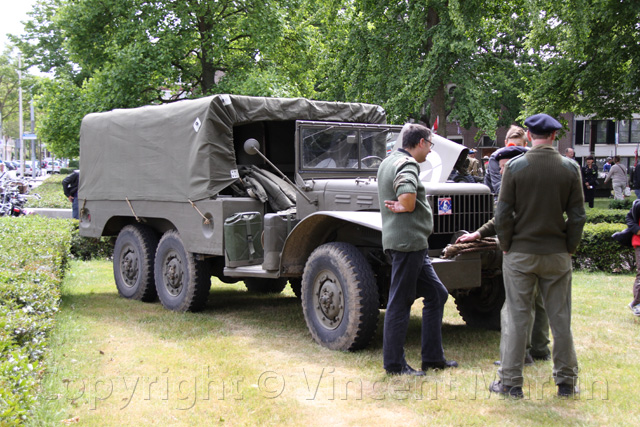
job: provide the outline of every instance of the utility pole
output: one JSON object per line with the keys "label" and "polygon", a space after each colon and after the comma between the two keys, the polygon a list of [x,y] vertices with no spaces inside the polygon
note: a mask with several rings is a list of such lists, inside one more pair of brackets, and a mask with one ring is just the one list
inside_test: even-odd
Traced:
{"label": "utility pole", "polygon": [[18,53],[18,67],[19,89],[19,130],[20,152],[20,172],[22,177],[24,177],[25,171],[25,164],[24,166],[25,158],[25,151],[23,136],[23,120],[22,97],[21,74],[22,61],[21,63],[21,53]]}
{"label": "utility pole", "polygon": [[[36,141],[34,137],[31,141],[31,149],[32,171],[32,178],[35,178],[37,169],[35,164],[37,163],[35,145]],[[30,118],[31,132],[32,136],[35,135],[35,123],[34,112],[33,97],[31,97],[30,104]]]}

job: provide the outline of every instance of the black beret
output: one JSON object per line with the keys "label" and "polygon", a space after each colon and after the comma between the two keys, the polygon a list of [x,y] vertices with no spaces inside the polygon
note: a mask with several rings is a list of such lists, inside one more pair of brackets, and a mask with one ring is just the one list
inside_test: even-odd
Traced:
{"label": "black beret", "polygon": [[529,150],[527,147],[517,146],[509,146],[498,149],[495,153],[496,160],[509,159],[513,158]]}
{"label": "black beret", "polygon": [[532,115],[526,119],[524,123],[532,133],[540,135],[550,133],[563,127],[556,119],[546,114],[542,113],[540,114]]}

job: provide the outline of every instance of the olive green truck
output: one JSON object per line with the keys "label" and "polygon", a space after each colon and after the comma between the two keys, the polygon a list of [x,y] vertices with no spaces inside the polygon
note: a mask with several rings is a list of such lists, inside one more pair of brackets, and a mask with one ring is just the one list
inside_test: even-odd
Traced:
{"label": "olive green truck", "polygon": [[[122,297],[149,302],[158,299],[168,310],[197,311],[206,307],[213,276],[226,283],[242,282],[252,292],[281,292],[288,282],[300,300],[309,331],[318,343],[331,349],[354,350],[365,347],[375,334],[380,311],[386,304],[390,279],[390,261],[381,248],[381,223],[376,179],[377,167],[396,142],[403,126],[387,125],[385,111],[377,105],[224,95],[160,105],[90,114],[83,119],[80,140],[81,168],[79,194],[81,235],[90,237],[117,236],[113,258],[115,284]],[[452,259],[443,259],[442,252],[460,230],[475,230],[493,216],[493,196],[485,185],[445,182],[454,162],[467,155],[464,147],[437,136],[433,153],[428,156],[423,178],[434,214],[434,232],[429,241],[429,256],[468,325],[498,329],[504,293],[500,267],[502,254],[497,250],[461,254]]]}

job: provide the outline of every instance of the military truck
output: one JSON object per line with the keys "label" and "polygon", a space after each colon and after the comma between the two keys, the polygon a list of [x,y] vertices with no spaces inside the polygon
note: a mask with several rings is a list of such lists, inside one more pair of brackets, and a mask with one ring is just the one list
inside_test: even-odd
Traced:
{"label": "military truck", "polygon": [[[81,236],[117,236],[113,258],[115,284],[122,297],[143,301],[159,300],[168,310],[195,311],[205,308],[213,276],[226,283],[242,281],[252,292],[281,292],[288,283],[299,298],[311,336],[320,344],[331,349],[354,350],[367,346],[376,331],[380,310],[386,306],[390,279],[390,261],[381,248],[381,223],[376,178],[377,168],[391,145],[398,146],[402,126],[386,124],[386,112],[377,105],[224,95],[213,96],[170,104],[89,114],[82,120],[80,146],[82,165],[79,190]],[[442,259],[442,252],[460,230],[475,230],[493,216],[492,194],[484,184],[444,183],[454,163],[466,155],[465,147],[437,136],[422,176],[434,214],[434,232],[429,241],[434,266],[468,325],[499,329],[499,312],[504,299],[499,250],[463,254],[451,259]]]}

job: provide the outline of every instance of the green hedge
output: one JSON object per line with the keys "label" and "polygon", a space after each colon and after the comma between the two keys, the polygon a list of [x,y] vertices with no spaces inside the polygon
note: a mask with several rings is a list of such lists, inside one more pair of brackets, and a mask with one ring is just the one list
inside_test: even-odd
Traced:
{"label": "green hedge", "polygon": [[586,209],[587,223],[592,223],[594,224],[601,223],[626,224],[626,215],[630,209],[606,209],[597,208],[593,209]]}
{"label": "green hedge", "polygon": [[636,272],[634,252],[633,248],[627,248],[622,246],[612,239],[611,235],[626,228],[626,224],[611,224],[607,223],[593,224],[587,223],[584,228],[581,243],[576,253],[573,258],[575,268],[591,271],[601,271],[613,273],[630,272]]}
{"label": "green hedge", "polygon": [[112,258],[116,237],[106,237],[96,238],[84,237],[79,235],[79,220],[72,220],[72,234],[70,250],[71,257],[83,260],[99,259]]}
{"label": "green hedge", "polygon": [[631,207],[633,202],[632,198],[626,198],[623,200],[611,200],[609,204],[609,208],[612,209],[623,209],[628,211]]}
{"label": "green hedge", "polygon": [[70,173],[74,172],[75,169],[71,168],[61,168],[59,173],[63,178],[70,174]]}
{"label": "green hedge", "polygon": [[71,236],[70,221],[33,216],[0,218],[0,425],[19,425],[26,419],[35,399],[38,382],[42,373],[41,363],[45,352],[48,334],[54,323],[54,315],[58,309],[60,292],[59,287],[68,263],[68,252]]}

